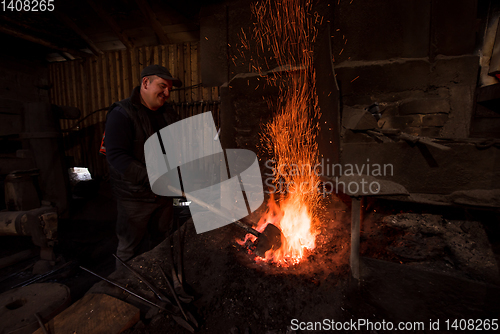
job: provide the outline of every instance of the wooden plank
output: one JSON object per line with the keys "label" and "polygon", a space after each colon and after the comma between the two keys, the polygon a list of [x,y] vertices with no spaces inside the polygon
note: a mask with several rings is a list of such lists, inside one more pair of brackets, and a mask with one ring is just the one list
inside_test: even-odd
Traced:
{"label": "wooden plank", "polygon": [[143,68],[145,65],[144,47],[140,47],[142,48],[138,48],[137,68],[138,69],[136,77],[140,77],[140,72]]}
{"label": "wooden plank", "polygon": [[[134,306],[110,296],[102,294],[88,294],[76,302],[47,323],[45,325],[49,333],[78,333],[109,334],[120,333],[131,327],[140,320],[140,310]],[[40,328],[33,334],[43,334],[42,329]]]}
{"label": "wooden plank", "polygon": [[160,64],[160,54],[159,50],[160,51],[158,46],[154,46],[156,47],[153,47],[153,53],[154,51],[153,60],[153,64]]}
{"label": "wooden plank", "polygon": [[56,71],[55,73],[56,77],[56,81],[54,83],[54,88],[56,92],[56,100],[55,104],[62,105],[63,105],[63,99],[62,94],[60,89],[62,78],[61,74],[62,70],[62,63],[58,63],[59,66],[56,67]]}
{"label": "wooden plank", "polygon": [[202,97],[203,101],[210,101],[211,97],[211,89],[207,87],[203,87],[202,85]]}
{"label": "wooden plank", "polygon": [[[91,61],[88,61],[80,63],[80,67],[81,75],[80,75],[82,87],[81,93],[83,98],[82,111],[82,116],[88,114],[90,109],[92,108],[91,104],[92,104],[91,88],[90,75]],[[82,140],[80,135],[76,134],[75,136],[72,136],[74,141],[74,146],[73,155],[75,162],[75,166],[82,166],[86,160],[86,150],[82,148]],[[84,125],[80,124],[79,126],[80,128]]]}
{"label": "wooden plank", "polygon": [[143,68],[147,66],[152,65],[154,60],[154,49],[151,47],[147,46],[146,48],[145,46],[145,56],[146,62]]}
{"label": "wooden plank", "polygon": [[103,21],[107,23],[119,39],[125,46],[128,49],[133,49],[134,47],[133,43],[129,37],[123,31],[123,30],[109,14],[101,5],[93,0],[87,0],[87,2],[94,10]]}
{"label": "wooden plank", "polygon": [[136,87],[139,83],[140,75],[138,60],[139,49],[137,48],[130,51],[131,71],[131,77],[132,87]]}
{"label": "wooden plank", "polygon": [[[96,62],[95,71],[94,84],[97,89],[96,91],[97,103],[93,111],[97,110],[104,107],[104,90],[103,86],[104,80],[104,74],[102,70],[103,66],[103,57],[98,57]],[[94,124],[98,122],[98,115],[94,113],[91,117],[91,123],[88,125]],[[107,77],[106,80],[107,82]]]}
{"label": "wooden plank", "polygon": [[[71,77],[67,79],[72,83],[67,89],[70,90],[71,100],[71,106],[79,108],[81,111],[81,102],[82,98],[81,94],[76,93],[81,91],[80,83],[80,80],[76,79],[79,77],[75,74],[77,73],[75,67],[77,66],[77,62],[73,61],[71,62],[67,62],[69,67],[69,73],[68,73]],[[74,156],[74,146],[71,138],[66,133],[64,142],[66,150],[65,154],[67,155]],[[68,129],[78,120],[71,120],[67,119],[69,120],[65,120],[64,129]]]}
{"label": "wooden plank", "polygon": [[168,46],[162,45],[160,46],[161,58],[161,65],[168,68],[169,64],[168,63],[169,56],[168,55]]}
{"label": "wooden plank", "polygon": [[[96,76],[97,58],[94,60],[90,61],[88,66],[89,76],[89,90],[90,98],[89,109],[86,111],[84,116],[88,116],[94,109],[95,111],[98,104],[97,89],[96,80]],[[86,120],[81,123],[80,127],[87,127],[91,122],[91,117],[84,119]]]}
{"label": "wooden plank", "polygon": [[[119,83],[118,79],[119,75],[117,71],[117,52],[110,52],[108,55],[109,76],[110,78],[110,95],[108,103],[108,107],[109,106],[118,100],[118,95]],[[104,117],[102,112],[100,120],[105,121]]]}
{"label": "wooden plank", "polygon": [[[103,93],[101,105],[97,108],[99,109],[107,107],[111,104],[111,84],[110,80],[111,78],[109,58],[108,57],[109,53],[102,56],[102,61],[101,66],[102,64],[102,85],[103,83],[102,89]],[[103,121],[101,112],[96,113],[97,122],[95,123]]]}
{"label": "wooden plank", "polygon": [[114,100],[113,103],[117,101],[121,100],[125,98],[122,94],[123,94],[123,87],[122,89],[123,81],[123,71],[122,63],[121,52],[117,51],[115,53],[115,61],[116,85],[116,95]]}
{"label": "wooden plank", "polygon": [[[191,43],[191,77],[192,85],[196,85],[202,81],[200,80],[199,79],[199,73],[198,68],[199,70],[198,64],[199,66],[198,55],[198,50],[197,43]],[[197,87],[191,89],[191,101],[200,101],[201,99],[200,89],[201,88]]]}
{"label": "wooden plank", "polygon": [[[176,58],[177,76],[184,84],[185,85],[186,80],[185,76],[184,67],[183,57],[184,53],[183,51],[184,47],[182,44],[177,44],[176,47]],[[180,102],[185,102],[185,97],[182,90],[177,92],[177,100]]]}
{"label": "wooden plank", "polygon": [[[146,47],[142,47],[140,48],[139,49],[139,61],[138,65],[139,73],[146,65],[147,67],[147,62]],[[140,76],[140,73],[139,74]]]}
{"label": "wooden plank", "polygon": [[136,78],[140,78],[141,73],[142,69],[146,66],[146,56],[144,55],[145,49],[146,48],[137,48],[138,53],[137,62],[137,73]]}
{"label": "wooden plank", "polygon": [[65,87],[66,80],[66,76],[64,72],[64,63],[66,62],[62,62],[60,63],[59,64],[59,70],[57,74],[58,75],[57,86],[59,101],[58,105],[62,106],[66,105],[66,91],[62,88]]}
{"label": "wooden plank", "polygon": [[[91,124],[96,124],[95,115],[94,115],[87,118],[82,125],[84,129],[84,135],[82,139],[81,148],[83,152],[84,156],[84,160],[82,162],[84,166],[92,167],[94,164],[94,160],[93,155],[89,147],[88,142],[91,136],[90,127]],[[88,111],[86,115],[88,115],[95,110],[99,109],[99,87],[98,64],[98,60],[90,62],[90,85],[92,90],[91,95],[92,107]]]}
{"label": "wooden plank", "polygon": [[82,114],[88,113],[90,97],[89,90],[89,78],[88,63],[90,62],[80,62],[79,65],[79,74],[81,86],[81,88],[79,91],[82,97],[82,102],[81,106]]}
{"label": "wooden plank", "polygon": [[123,98],[127,98],[129,96],[132,89],[131,74],[130,56],[130,52],[128,51],[121,51],[122,64],[123,78]]}
{"label": "wooden plank", "polygon": [[61,67],[61,63],[54,63],[52,69],[52,75],[51,82],[53,85],[51,89],[50,88],[51,96],[51,103],[60,105],[60,100],[59,87],[60,79],[59,74]]}
{"label": "wooden plank", "polygon": [[211,87],[211,101],[218,100],[218,87]]}
{"label": "wooden plank", "polygon": [[[212,100],[211,95],[211,89],[210,87],[206,87],[202,86],[202,99],[205,101],[210,101]],[[201,75],[201,56],[200,59],[200,66],[199,64],[200,72],[200,81],[198,82],[202,82]],[[201,47],[199,48],[201,49]],[[201,50],[200,51],[201,54]]]}
{"label": "wooden plank", "polygon": [[[177,69],[175,65],[176,64],[175,59],[176,61],[176,46],[174,45],[169,45],[168,48],[168,59],[169,63],[167,67],[173,76],[174,78],[178,78],[180,79],[178,76]],[[177,102],[179,101],[178,96],[178,91],[176,91],[172,93],[171,97],[171,101],[173,102]]]}
{"label": "wooden plank", "polygon": [[50,63],[48,67],[49,71],[49,85],[52,85],[50,89],[49,90],[49,102],[55,104],[55,93],[54,88],[55,80],[54,76],[55,68],[56,63]]}
{"label": "wooden plank", "polygon": [[[59,64],[61,69],[61,73],[62,79],[59,83],[58,91],[61,98],[61,103],[57,105],[66,106],[70,106],[72,103],[71,98],[72,100],[72,94],[71,89],[72,85],[70,83],[70,70],[69,65],[68,67],[69,62],[61,62]],[[67,129],[69,127],[70,121],[66,119],[61,119],[61,125],[63,129]],[[69,143],[65,140],[65,147],[69,147]]]}
{"label": "wooden plank", "polygon": [[[183,56],[182,61],[184,65],[184,69],[185,87],[189,87],[192,86],[191,65],[191,50],[190,45],[189,43],[185,43],[182,45],[183,49]],[[188,88],[183,90],[184,96],[184,101],[188,102],[188,103],[193,101],[191,95],[192,89]]]}
{"label": "wooden plank", "polygon": [[[91,130],[88,140],[89,140],[88,145],[89,154],[92,163],[89,165],[91,172],[95,173],[102,170],[102,161],[98,154],[100,141],[102,137],[102,131],[100,134],[98,125],[102,120],[104,116],[102,112],[98,112],[94,114],[92,125],[89,129]],[[110,77],[108,60],[107,55],[110,53],[106,53],[100,57],[101,62],[97,61],[99,65],[98,70],[102,73],[97,77],[102,79],[97,80],[98,84],[102,84],[98,90],[102,92],[101,96],[100,103],[95,110],[104,108],[110,105],[110,86],[109,79]]]}
{"label": "wooden plank", "polygon": [[69,64],[69,68],[71,77],[67,79],[72,83],[71,86],[71,90],[72,102],[71,106],[81,109],[81,100],[82,96],[76,92],[80,91],[77,86],[79,82],[77,79],[76,72],[77,61],[73,61],[72,62],[68,62]]}

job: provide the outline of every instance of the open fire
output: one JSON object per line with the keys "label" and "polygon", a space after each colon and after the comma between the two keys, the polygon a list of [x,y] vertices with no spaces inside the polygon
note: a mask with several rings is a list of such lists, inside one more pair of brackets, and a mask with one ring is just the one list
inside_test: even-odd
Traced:
{"label": "open fire", "polygon": [[[264,0],[253,5],[252,12],[257,20],[252,33],[258,47],[258,53],[265,54],[265,50],[270,50],[279,67],[283,69],[272,78],[268,78],[269,83],[279,86],[280,92],[276,105],[269,106],[276,111],[276,115],[271,123],[266,125],[261,138],[263,146],[281,168],[279,173],[274,175],[274,183],[286,184],[285,189],[276,200],[273,195],[268,203],[268,209],[258,222],[257,231],[263,231],[267,224],[273,224],[280,228],[283,234],[281,248],[267,251],[264,258],[256,257],[257,261],[266,261],[285,266],[296,264],[303,260],[307,250],[313,250],[316,245],[315,239],[319,232],[317,219],[315,215],[320,206],[320,194],[316,188],[319,178],[311,169],[318,161],[318,150],[316,139],[318,128],[319,111],[315,85],[315,72],[313,66],[313,45],[317,34],[314,26],[322,19],[316,14],[312,15],[312,3],[302,0]],[[295,173],[290,167],[300,165],[302,170],[309,169],[309,173]],[[257,63],[252,66],[262,72],[262,67]],[[243,45],[249,47],[250,43],[243,37]],[[244,242],[249,239],[254,240],[254,236],[248,234]],[[287,85],[279,85],[284,81]]]}

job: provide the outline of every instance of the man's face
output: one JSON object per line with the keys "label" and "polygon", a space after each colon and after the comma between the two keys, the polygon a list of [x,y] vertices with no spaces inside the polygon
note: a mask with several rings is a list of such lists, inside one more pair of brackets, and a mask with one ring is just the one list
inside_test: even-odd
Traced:
{"label": "man's face", "polygon": [[170,92],[172,88],[172,80],[167,80],[156,76],[152,76],[151,81],[146,77],[143,78],[141,89],[141,96],[145,106],[152,110],[156,110],[162,106],[166,102],[170,95]]}

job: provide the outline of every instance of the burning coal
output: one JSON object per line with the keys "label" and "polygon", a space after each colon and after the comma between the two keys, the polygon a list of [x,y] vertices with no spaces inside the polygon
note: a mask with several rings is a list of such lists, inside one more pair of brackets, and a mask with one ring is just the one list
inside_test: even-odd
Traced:
{"label": "burning coal", "polygon": [[[315,85],[315,72],[313,66],[313,45],[317,35],[315,24],[320,23],[321,19],[318,14],[312,14],[312,3],[301,0],[265,0],[252,5],[252,11],[256,20],[252,33],[258,47],[258,55],[271,51],[274,59],[283,70],[277,73],[275,77],[269,79],[271,84],[278,85],[278,81],[285,81],[287,85],[279,85],[280,91],[277,103],[271,107],[276,111],[274,119],[265,128],[262,137],[263,147],[271,154],[278,165],[285,166],[314,166],[318,160],[317,140],[319,111]],[[257,230],[262,231],[268,223],[274,224],[280,228],[284,237],[280,248],[269,250],[263,260],[273,262],[283,266],[299,263],[303,259],[306,252],[315,248],[315,240],[318,233],[318,222],[314,215],[320,205],[320,194],[315,188],[320,178],[314,173],[294,173],[284,170],[282,174],[275,176],[274,183],[285,182],[288,186],[286,192],[280,194],[278,199],[271,198],[268,204],[268,209],[258,223]],[[262,72],[262,67],[256,63],[251,66]],[[243,46],[250,45],[244,36]]]}

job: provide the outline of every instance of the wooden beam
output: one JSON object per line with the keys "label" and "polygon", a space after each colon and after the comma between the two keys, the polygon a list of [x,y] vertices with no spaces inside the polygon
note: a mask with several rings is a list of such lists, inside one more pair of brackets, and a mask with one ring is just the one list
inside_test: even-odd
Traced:
{"label": "wooden beam", "polygon": [[351,214],[351,244],[350,261],[350,265],[352,277],[359,280],[360,276],[360,253],[360,234],[361,212],[361,199],[357,197],[351,197],[352,201]]}
{"label": "wooden beam", "polygon": [[64,52],[77,56],[84,58],[91,56],[84,52],[63,47],[61,47],[43,39],[26,34],[6,27],[0,26],[0,32],[10,35],[14,37],[23,39],[34,43],[39,44],[52,49]]}
{"label": "wooden beam", "polygon": [[63,52],[58,52],[57,54],[64,58],[66,61],[73,60],[74,58],[73,56],[73,59],[70,58],[67,53]]}
{"label": "wooden beam", "polygon": [[156,15],[146,0],[135,0],[136,4],[140,9],[146,19],[151,25],[161,44],[166,45],[170,44],[170,42],[164,31],[164,30]]}
{"label": "wooden beam", "polygon": [[54,12],[58,18],[60,20],[70,28],[84,40],[87,44],[94,55],[98,56],[102,54],[104,54],[103,53],[86,34],[67,16],[61,12]]}
{"label": "wooden beam", "polygon": [[94,10],[102,20],[108,24],[117,36],[127,49],[133,49],[134,45],[131,40],[123,31],[113,18],[107,13],[101,5],[97,3],[93,0],[87,0],[87,2]]}

